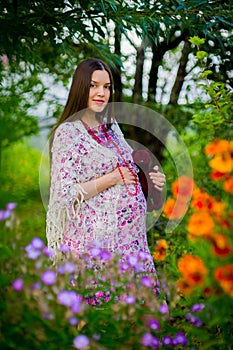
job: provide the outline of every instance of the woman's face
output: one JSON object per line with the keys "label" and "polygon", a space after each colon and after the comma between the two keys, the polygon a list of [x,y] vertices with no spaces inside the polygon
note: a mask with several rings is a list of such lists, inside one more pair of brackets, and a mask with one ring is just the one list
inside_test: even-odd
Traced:
{"label": "woman's face", "polygon": [[86,106],[95,112],[102,112],[109,100],[110,94],[111,83],[109,75],[107,71],[105,70],[98,70],[94,71],[91,78],[89,94],[88,102],[88,106]]}

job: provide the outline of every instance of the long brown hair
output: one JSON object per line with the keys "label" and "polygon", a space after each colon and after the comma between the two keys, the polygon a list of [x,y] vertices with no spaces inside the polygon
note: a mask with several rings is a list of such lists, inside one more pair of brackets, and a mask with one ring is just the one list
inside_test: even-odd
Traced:
{"label": "long brown hair", "polygon": [[[60,119],[55,127],[54,132],[57,127],[61,124],[67,119],[76,113],[87,108],[90,86],[91,78],[94,71],[99,70],[106,70],[109,75],[111,85],[110,88],[110,92],[109,103],[113,102],[113,79],[111,71],[109,67],[102,60],[94,58],[90,58],[81,62],[77,67],[74,73],[71,86],[66,104],[63,112]],[[102,114],[106,113],[106,108],[102,113]]]}

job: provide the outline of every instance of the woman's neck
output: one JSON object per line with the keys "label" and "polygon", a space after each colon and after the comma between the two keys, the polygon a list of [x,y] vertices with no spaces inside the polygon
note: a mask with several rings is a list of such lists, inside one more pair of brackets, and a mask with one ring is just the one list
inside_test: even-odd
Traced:
{"label": "woman's neck", "polygon": [[98,128],[100,125],[100,121],[97,120],[96,117],[95,113],[85,113],[81,118],[81,120],[85,122],[90,128]]}

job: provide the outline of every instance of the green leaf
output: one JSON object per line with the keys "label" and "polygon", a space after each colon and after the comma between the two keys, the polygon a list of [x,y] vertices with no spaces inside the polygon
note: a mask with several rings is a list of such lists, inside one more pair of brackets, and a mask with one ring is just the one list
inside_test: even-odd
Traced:
{"label": "green leaf", "polygon": [[214,73],[210,70],[205,70],[207,71],[203,71],[200,75],[200,78],[204,78],[211,74],[212,74]]}
{"label": "green leaf", "polygon": [[193,36],[195,37],[191,37],[189,40],[189,42],[196,46],[200,46],[200,45],[205,43],[205,38],[200,38],[197,36]]}
{"label": "green leaf", "polygon": [[206,57],[208,57],[208,53],[205,51],[198,51],[196,55],[196,57],[200,60],[201,60]]}

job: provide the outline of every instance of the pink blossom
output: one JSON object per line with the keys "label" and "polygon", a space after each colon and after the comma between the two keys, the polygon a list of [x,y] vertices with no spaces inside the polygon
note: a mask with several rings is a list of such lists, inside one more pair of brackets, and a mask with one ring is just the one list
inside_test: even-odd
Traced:
{"label": "pink blossom", "polygon": [[134,304],[136,300],[137,299],[133,296],[129,295],[130,296],[127,296],[125,300],[127,304]]}
{"label": "pink blossom", "polygon": [[23,279],[19,278],[15,280],[14,280],[12,284],[13,289],[16,291],[22,291],[23,289],[24,282]]}
{"label": "pink blossom", "polygon": [[141,280],[142,284],[146,287],[151,287],[153,283],[151,278],[148,276],[143,276]]}
{"label": "pink blossom", "polygon": [[0,58],[1,62],[2,60],[3,65],[7,65],[9,61],[7,55],[3,54],[5,55],[1,55]]}
{"label": "pink blossom", "polygon": [[12,202],[8,203],[7,203],[6,207],[8,211],[9,210],[11,211],[14,210],[16,208],[17,204],[18,203]]}
{"label": "pink blossom", "polygon": [[32,239],[31,244],[33,248],[41,250],[39,249],[41,249],[45,246],[44,245],[43,241],[39,238],[36,237]]}
{"label": "pink blossom", "polygon": [[73,344],[76,349],[78,349],[82,350],[87,349],[88,345],[89,347],[90,342],[88,337],[84,335],[81,334],[79,335],[74,338]]}
{"label": "pink blossom", "polygon": [[9,218],[10,218],[11,214],[11,211],[9,210],[0,210],[0,221],[3,221]]}
{"label": "pink blossom", "polygon": [[169,309],[167,304],[165,303],[159,306],[159,311],[161,314],[165,314],[169,312]]}
{"label": "pink blossom", "polygon": [[56,281],[56,273],[54,271],[50,270],[48,270],[44,271],[41,275],[41,278],[42,282],[46,285],[53,285]]}

